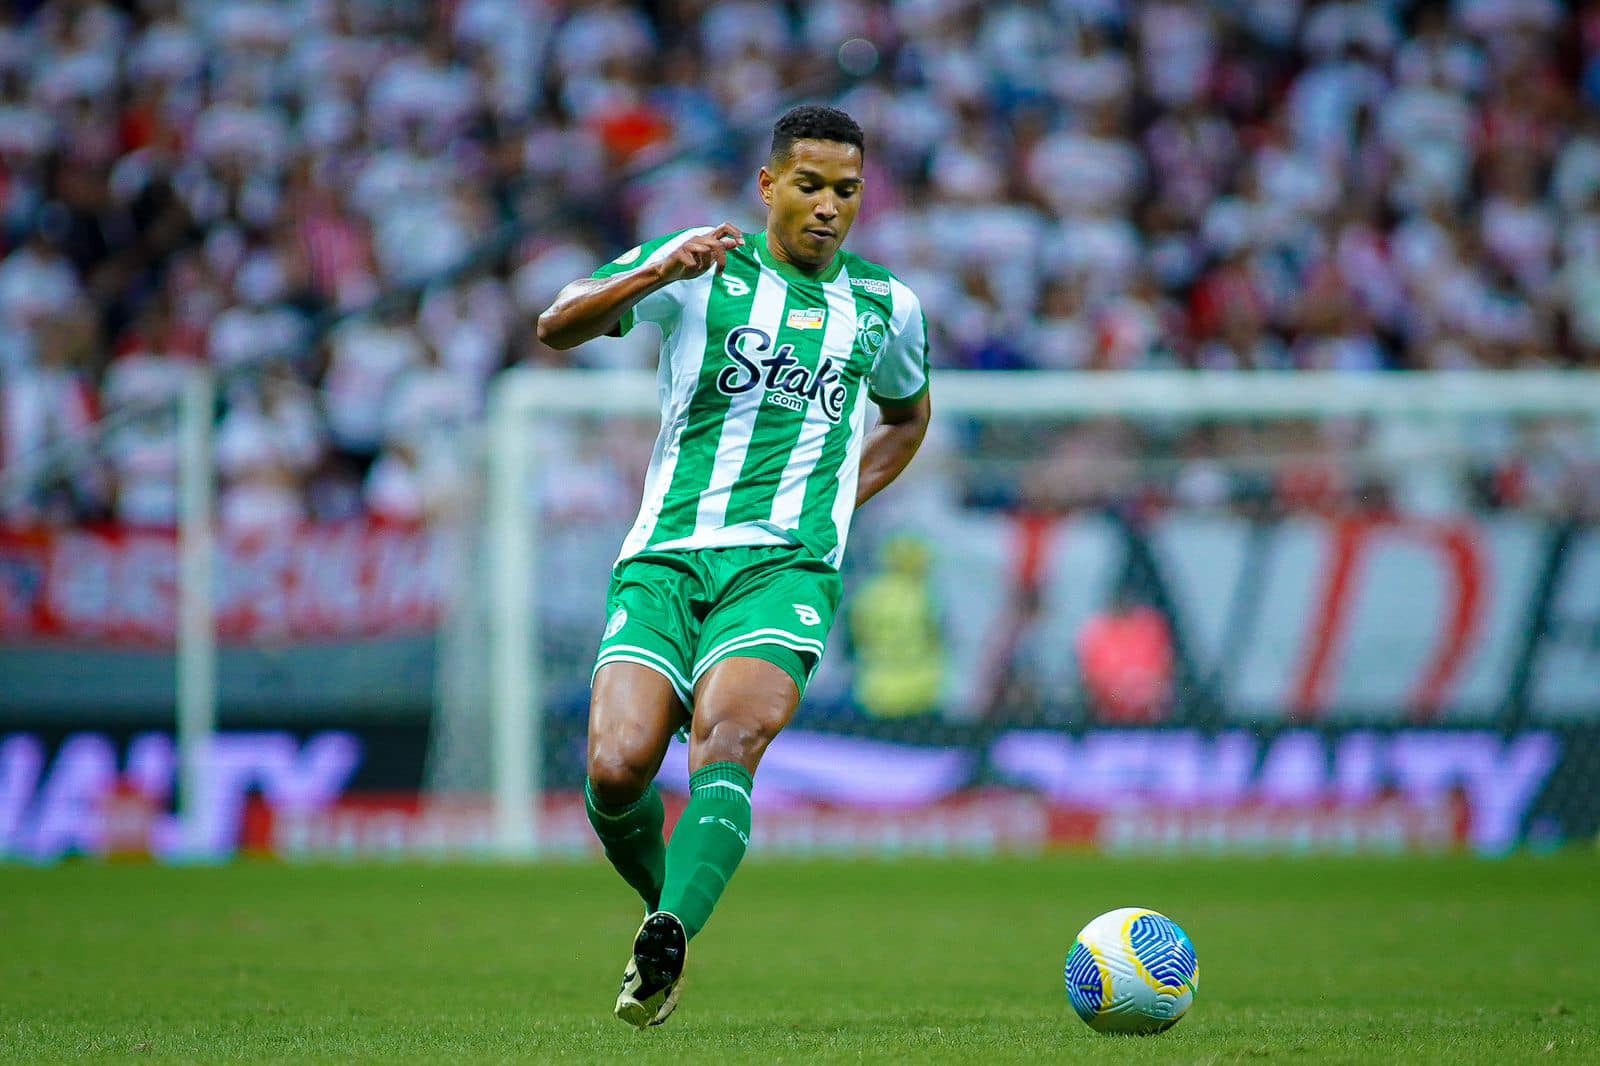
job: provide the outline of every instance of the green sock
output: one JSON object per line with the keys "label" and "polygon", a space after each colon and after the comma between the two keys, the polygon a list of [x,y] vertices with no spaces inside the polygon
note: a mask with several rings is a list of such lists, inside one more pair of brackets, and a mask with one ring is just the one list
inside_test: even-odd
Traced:
{"label": "green sock", "polygon": [[683,923],[689,938],[695,936],[704,926],[747,849],[751,826],[751,774],[737,763],[719,762],[704,767],[690,777],[690,800],[671,837],[667,851],[666,878],[659,909],[675,914]]}
{"label": "green sock", "polygon": [[610,862],[625,881],[637,891],[651,912],[658,908],[667,860],[663,834],[664,804],[653,783],[637,801],[621,809],[611,809],[599,801],[586,780],[584,791],[586,812]]}

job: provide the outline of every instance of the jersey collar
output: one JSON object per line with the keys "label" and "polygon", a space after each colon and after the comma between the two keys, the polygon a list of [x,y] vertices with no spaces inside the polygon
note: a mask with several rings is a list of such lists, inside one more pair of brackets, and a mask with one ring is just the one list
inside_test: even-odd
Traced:
{"label": "jersey collar", "polygon": [[776,258],[768,248],[766,230],[754,235],[750,242],[754,247],[759,263],[772,269],[787,281],[825,284],[836,279],[843,266],[844,257],[842,249],[836,253],[832,261],[821,271],[815,274],[808,274],[789,263]]}

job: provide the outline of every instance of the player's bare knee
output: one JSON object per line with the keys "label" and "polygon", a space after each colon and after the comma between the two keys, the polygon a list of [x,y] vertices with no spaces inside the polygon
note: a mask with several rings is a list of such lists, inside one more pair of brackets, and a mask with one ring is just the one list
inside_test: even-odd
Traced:
{"label": "player's bare knee", "polygon": [[708,729],[700,746],[700,757],[698,761],[703,765],[720,762],[733,762],[751,769],[758,761],[773,737],[752,723],[738,720],[723,720],[714,724]]}
{"label": "player's bare knee", "polygon": [[638,800],[648,787],[654,775],[655,765],[647,752],[631,750],[627,746],[608,743],[592,745],[588,759],[588,777],[591,789],[597,799],[609,806],[623,806]]}
{"label": "player's bare knee", "polygon": [[775,714],[752,713],[719,717],[709,722],[703,732],[697,731],[698,764],[703,765],[718,762],[734,762],[753,770],[767,747],[782,728],[783,716]]}

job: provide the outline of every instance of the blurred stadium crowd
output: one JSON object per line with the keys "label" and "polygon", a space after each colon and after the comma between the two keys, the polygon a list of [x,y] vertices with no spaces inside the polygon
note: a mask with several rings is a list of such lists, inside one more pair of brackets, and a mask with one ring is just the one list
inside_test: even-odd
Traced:
{"label": "blurred stadium crowd", "polygon": [[[47,0],[0,9],[0,462],[11,478],[0,518],[10,522],[172,524],[176,511],[177,432],[171,413],[115,417],[174,393],[186,365],[205,360],[227,374],[217,440],[223,522],[240,529],[369,513],[411,519],[447,506],[461,479],[457,452],[432,446],[481,416],[488,378],[506,364],[645,366],[655,358],[651,330],[557,354],[538,345],[530,324],[562,284],[642,238],[726,218],[760,228],[752,177],[764,138],[727,134],[741,121],[762,127],[794,95],[832,96],[841,53],[859,75],[840,101],[867,127],[870,192],[851,246],[892,266],[923,298],[938,365],[975,368],[1318,368],[1361,372],[1400,368],[1600,366],[1600,2],[1570,12],[1555,0],[993,0],[660,1],[460,0]],[[1120,476],[1113,459],[1148,447],[1115,426],[1069,431],[1006,491],[1040,503],[1071,504]],[[633,442],[578,440],[555,493],[572,508],[630,512],[637,495]],[[1204,461],[1215,433],[1168,442],[1182,472],[1171,491],[1194,502],[1225,499],[1238,488]],[[1543,478],[1492,470],[1479,487],[1485,503],[1570,499],[1579,463]],[[1373,487],[1315,470],[1297,483],[1308,503]],[[72,462],[45,461],[109,416],[103,439]],[[1296,440],[1227,442],[1229,452],[1304,447]],[[517,219],[537,221],[517,240],[494,242]],[[619,176],[654,159],[667,162],[625,185]],[[1317,448],[1338,448],[1338,428],[1313,432]]]}

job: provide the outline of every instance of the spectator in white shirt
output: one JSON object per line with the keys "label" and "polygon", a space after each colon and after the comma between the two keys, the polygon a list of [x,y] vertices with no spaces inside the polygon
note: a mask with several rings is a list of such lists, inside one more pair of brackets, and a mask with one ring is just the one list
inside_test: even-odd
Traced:
{"label": "spectator in white shirt", "polygon": [[383,438],[386,408],[394,384],[404,372],[425,362],[424,346],[411,323],[407,308],[389,303],[375,316],[352,319],[337,328],[328,339],[329,359],[323,383],[323,403],[336,445],[350,455],[369,458],[375,455]]}
{"label": "spectator in white shirt", "polygon": [[240,302],[219,314],[212,326],[209,341],[209,359],[221,372],[233,371],[274,361],[300,358],[307,340],[307,325],[303,316],[282,301],[287,294],[283,266],[276,256],[265,250],[257,250],[246,258],[235,278],[235,293]]}

